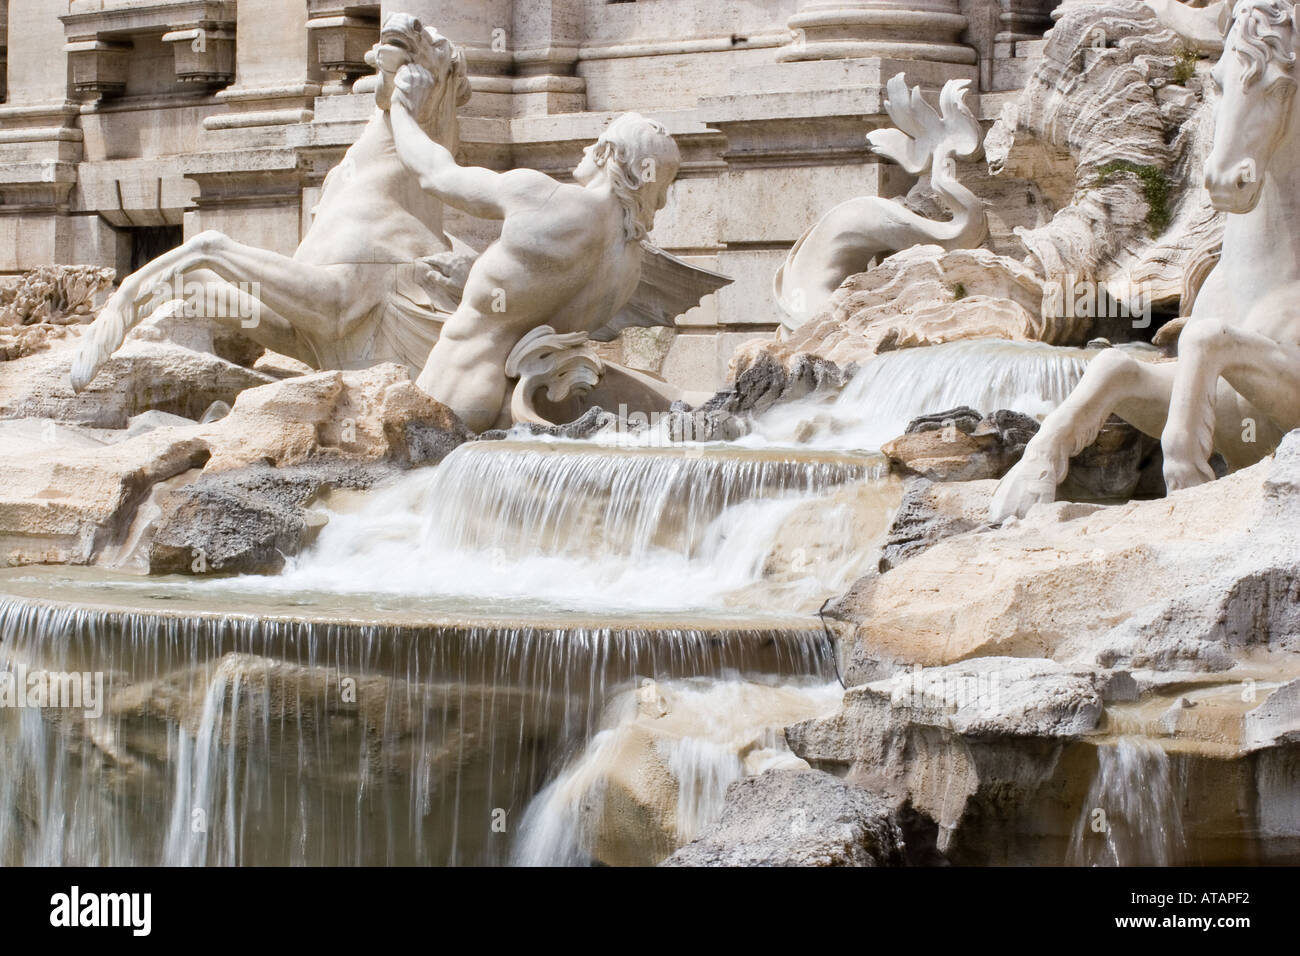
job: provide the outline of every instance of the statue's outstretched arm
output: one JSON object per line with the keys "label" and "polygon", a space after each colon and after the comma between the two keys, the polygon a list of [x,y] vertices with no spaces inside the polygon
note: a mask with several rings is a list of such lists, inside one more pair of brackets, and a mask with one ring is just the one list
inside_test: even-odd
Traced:
{"label": "statue's outstretched arm", "polygon": [[427,71],[413,65],[405,65],[395,75],[395,87],[390,113],[396,150],[403,165],[418,178],[421,188],[448,204],[478,218],[501,219],[519,205],[536,203],[539,197],[545,198],[558,184],[540,172],[529,170],[514,170],[502,173],[480,167],[460,166],[446,148],[432,139],[415,119],[432,89],[434,81]]}

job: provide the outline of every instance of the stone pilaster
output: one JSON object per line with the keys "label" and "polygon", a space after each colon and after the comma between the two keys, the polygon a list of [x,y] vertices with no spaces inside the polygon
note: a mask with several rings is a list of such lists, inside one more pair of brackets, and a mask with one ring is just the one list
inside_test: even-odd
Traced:
{"label": "stone pilaster", "polygon": [[575,74],[582,42],[583,0],[477,0],[473,4],[454,0],[401,0],[383,3],[383,14],[408,11],[456,42],[464,51],[475,96],[462,112],[467,115],[503,117],[579,112],[586,109],[585,81]]}
{"label": "stone pilaster", "polygon": [[228,106],[228,112],[204,119],[204,128],[212,131],[293,124],[311,121],[314,100],[321,92],[322,73],[309,55],[310,45],[307,27],[308,12],[305,0],[260,0],[254,3],[239,3],[237,11],[237,45],[234,84],[218,93],[217,98]]}
{"label": "stone pilaster", "polygon": [[77,127],[78,105],[68,100],[68,63],[64,50],[65,38],[59,15],[67,12],[68,4],[57,0],[9,0],[8,22],[23,25],[21,42],[7,47],[9,79],[5,104],[0,107],[0,272],[12,272],[51,262],[77,262],[75,225],[69,213],[69,199],[76,185],[78,165],[83,157],[83,136]]}
{"label": "stone pilaster", "polygon": [[513,36],[508,38],[513,61],[514,76],[511,82],[515,115],[579,112],[586,108],[585,81],[575,74],[582,37],[582,13],[580,0],[532,0],[526,3],[516,3],[513,18]]}

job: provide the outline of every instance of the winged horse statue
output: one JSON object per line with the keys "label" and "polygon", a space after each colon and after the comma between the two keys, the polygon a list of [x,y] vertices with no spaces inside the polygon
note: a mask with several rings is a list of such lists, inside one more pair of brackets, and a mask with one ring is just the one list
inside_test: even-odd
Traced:
{"label": "winged horse statue", "polygon": [[1223,52],[1211,75],[1219,93],[1212,146],[1203,177],[1214,207],[1227,213],[1221,258],[1201,286],[1179,340],[1176,361],[1140,362],[1113,348],[1097,355],[1068,399],[1048,416],[1019,463],[1002,479],[989,506],[992,521],[1025,514],[1035,503],[1052,501],[1072,457],[1092,442],[1112,412],[1162,442],[1164,479],[1170,493],[1214,479],[1209,459],[1216,450],[1232,468],[1248,466],[1269,454],[1288,431],[1300,425],[1300,161],[1300,117],[1296,117],[1296,65],[1300,30],[1293,0],[1241,0],[1230,15],[1223,5],[1221,28],[1227,29]]}
{"label": "winged horse statue", "polygon": [[[186,304],[159,292],[199,284],[214,301],[236,304],[209,315],[212,319],[240,330],[257,343],[318,368],[357,368],[391,360],[408,366],[414,379],[421,372],[447,321],[456,311],[476,254],[469,246],[443,232],[443,204],[397,156],[391,112],[397,74],[408,65],[432,79],[415,120],[428,138],[453,154],[457,146],[457,110],[471,94],[463,53],[446,38],[408,14],[389,15],[366,61],[375,67],[375,111],[358,140],[326,178],[312,224],[292,257],[246,245],[215,231],[202,232],[124,279],[82,338],[69,375],[75,391],[84,388],[137,324],[162,308],[179,312]],[[629,325],[666,325],[731,279],[690,265],[645,242],[640,281],[619,312],[589,331],[593,340],[608,339]],[[664,404],[679,396],[662,381],[590,358],[577,375],[549,353],[578,347],[570,337],[531,336],[533,354],[516,356],[513,364],[533,370],[517,388],[545,389],[553,399],[572,399],[606,376],[631,385],[637,404]],[[531,395],[517,396],[509,407],[526,414],[536,407]],[[560,370],[549,376],[536,373],[554,366]]]}

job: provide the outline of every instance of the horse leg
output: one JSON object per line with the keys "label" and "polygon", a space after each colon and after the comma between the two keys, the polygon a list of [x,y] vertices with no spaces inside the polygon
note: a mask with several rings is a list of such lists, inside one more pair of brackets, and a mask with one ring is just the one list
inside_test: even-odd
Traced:
{"label": "horse leg", "polygon": [[1071,458],[1092,443],[1110,415],[1114,413],[1149,435],[1159,435],[1168,410],[1176,363],[1148,363],[1135,360],[1118,349],[1108,349],[1093,359],[1067,400],[1047,416],[1037,434],[1030,440],[1020,461],[1001,479],[988,508],[991,521],[997,522],[1011,516],[1023,517],[1033,504],[1054,501],[1056,486],[1065,478]]}
{"label": "horse leg", "polygon": [[1161,437],[1164,454],[1166,485],[1170,491],[1199,484],[1215,477],[1207,462],[1214,449],[1216,427],[1223,433],[1236,435],[1245,428],[1246,422],[1227,421],[1228,409],[1219,407],[1225,394],[1221,380],[1270,420],[1270,424],[1283,431],[1300,424],[1300,349],[1257,333],[1230,326],[1218,320],[1202,320],[1186,327],[1179,338],[1179,370],[1176,376],[1169,419]]}
{"label": "horse leg", "polygon": [[349,289],[346,279],[333,269],[300,262],[273,252],[239,244],[220,233],[207,230],[127,277],[89,328],[74,362],[71,375],[74,390],[80,391],[121,344],[128,331],[138,323],[149,300],[161,305],[169,279],[178,275],[182,280],[199,269],[211,271],[228,283],[248,282],[256,285],[255,299],[295,328],[314,336],[334,337],[347,317],[344,311]]}
{"label": "horse leg", "polygon": [[224,327],[241,333],[259,345],[318,367],[318,358],[309,341],[304,341],[292,324],[247,290],[203,270],[189,273],[190,279],[198,279],[203,286],[207,301],[196,306],[183,299],[171,299],[159,305],[152,302],[141,310],[141,318],[164,316],[169,313],[176,316],[197,315],[210,319]]}

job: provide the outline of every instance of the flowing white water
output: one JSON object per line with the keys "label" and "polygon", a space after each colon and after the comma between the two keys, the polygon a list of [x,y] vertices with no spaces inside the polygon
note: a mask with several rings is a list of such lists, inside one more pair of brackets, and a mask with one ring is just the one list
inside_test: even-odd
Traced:
{"label": "flowing white water", "polygon": [[1180,793],[1169,756],[1157,742],[1147,737],[1127,736],[1097,748],[1098,766],[1070,847],[1069,864],[1083,866],[1167,866],[1180,864],[1184,847]]}
{"label": "flowing white water", "polygon": [[[438,467],[413,472],[375,493],[355,512],[335,512],[313,547],[296,559],[276,578],[242,582],[240,586],[362,593],[412,593],[523,600],[581,610],[719,608],[728,595],[761,581],[770,556],[794,512],[849,485],[878,482],[885,467],[880,458],[799,452],[741,452],[713,447],[619,450],[575,442],[478,442],[460,447]],[[860,526],[828,506],[823,534],[863,552]],[[815,581],[808,594],[819,602],[844,581],[837,567],[808,561],[805,571]],[[892,499],[882,491],[879,511],[892,507]]]}
{"label": "flowing white water", "polygon": [[773,407],[755,421],[753,432],[738,443],[754,447],[796,445],[826,450],[879,449],[883,443],[903,433],[910,420],[965,405],[985,413],[1007,408],[1041,418],[1062,402],[1077,383],[1094,351],[1055,347],[1041,343],[991,339],[976,339],[883,353],[868,360],[833,399],[818,396]]}
{"label": "flowing white water", "polygon": [[[785,764],[801,764],[787,748],[781,728],[790,723],[833,711],[842,697],[841,685],[789,678],[780,685],[732,678],[648,683],[615,697],[607,708],[598,733],[529,804],[513,856],[516,864],[538,866],[582,864],[591,860],[632,864],[654,863],[693,838],[720,814],[728,785],[742,777]],[[624,846],[618,835],[618,818],[630,812],[652,822],[657,840],[635,847]]]}
{"label": "flowing white water", "polygon": [[[101,718],[34,710],[0,711],[0,863],[95,864],[413,864],[505,861],[512,852],[519,862],[571,862],[665,853],[715,817],[729,782],[789,757],[779,728],[834,705],[830,646],[811,611],[874,563],[874,548],[898,497],[879,456],[861,453],[900,433],[912,417],[962,404],[1038,412],[1060,400],[1081,372],[1084,352],[987,341],[894,353],[873,360],[834,401],[795,403],[763,418],[749,448],[713,445],[622,448],[588,442],[476,442],[347,506],[340,495],[319,540],[279,576],[172,580],[85,575],[5,584],[0,600],[0,671],[23,666],[102,673],[110,685],[110,706]],[[657,806],[663,844],[646,851],[606,846],[599,823],[624,769],[652,754],[673,797]],[[491,813],[510,813],[509,838],[495,836]],[[650,706],[637,683],[648,678],[658,690]]]}

